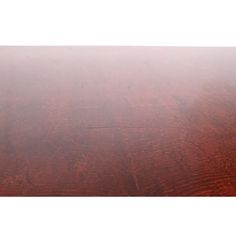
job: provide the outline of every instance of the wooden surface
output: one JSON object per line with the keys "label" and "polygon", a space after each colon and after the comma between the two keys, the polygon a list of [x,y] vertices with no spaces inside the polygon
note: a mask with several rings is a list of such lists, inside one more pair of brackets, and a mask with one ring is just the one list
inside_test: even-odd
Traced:
{"label": "wooden surface", "polygon": [[16,196],[39,195],[117,196],[236,196],[236,48],[115,47],[0,47],[0,195]]}

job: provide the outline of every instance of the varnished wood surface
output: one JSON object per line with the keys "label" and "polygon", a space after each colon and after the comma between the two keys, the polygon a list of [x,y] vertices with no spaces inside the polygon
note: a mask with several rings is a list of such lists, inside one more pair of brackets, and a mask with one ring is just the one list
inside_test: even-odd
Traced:
{"label": "varnished wood surface", "polygon": [[82,196],[231,196],[236,196],[236,48],[126,47],[0,47],[0,195],[5,196],[67,195]]}

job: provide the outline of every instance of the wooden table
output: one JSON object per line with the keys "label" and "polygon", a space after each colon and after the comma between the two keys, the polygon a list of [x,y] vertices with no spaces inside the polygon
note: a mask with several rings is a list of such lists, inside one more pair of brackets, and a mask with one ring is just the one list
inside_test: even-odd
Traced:
{"label": "wooden table", "polygon": [[0,47],[0,196],[9,196],[132,196],[236,196],[236,48],[140,47]]}

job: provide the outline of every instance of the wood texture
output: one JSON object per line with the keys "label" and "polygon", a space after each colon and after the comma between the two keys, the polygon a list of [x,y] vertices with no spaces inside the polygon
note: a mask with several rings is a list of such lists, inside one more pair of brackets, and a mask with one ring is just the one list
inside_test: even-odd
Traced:
{"label": "wood texture", "polygon": [[69,195],[80,196],[236,196],[236,48],[195,48],[173,47],[0,47],[0,195],[5,196]]}

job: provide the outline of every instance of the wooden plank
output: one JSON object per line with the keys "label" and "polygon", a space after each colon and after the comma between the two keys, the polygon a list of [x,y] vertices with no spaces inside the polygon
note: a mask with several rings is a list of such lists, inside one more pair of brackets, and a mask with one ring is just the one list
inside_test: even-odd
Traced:
{"label": "wooden plank", "polygon": [[0,47],[0,196],[7,196],[176,196],[236,196],[236,48],[143,47]]}

